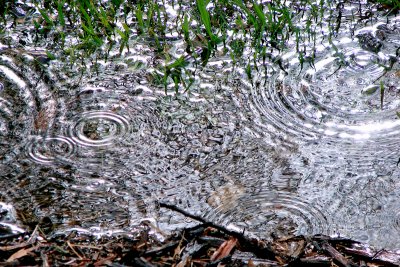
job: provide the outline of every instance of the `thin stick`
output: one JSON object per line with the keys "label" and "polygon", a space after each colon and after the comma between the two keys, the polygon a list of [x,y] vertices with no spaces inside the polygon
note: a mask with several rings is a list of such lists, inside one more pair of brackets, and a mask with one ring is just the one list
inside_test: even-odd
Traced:
{"label": "thin stick", "polygon": [[77,252],[69,241],[67,241],[67,244],[73,252],[74,254],[78,256],[79,260],[83,260],[83,257]]}
{"label": "thin stick", "polygon": [[187,217],[191,218],[204,224],[212,227],[226,234],[237,238],[241,244],[250,249],[250,251],[254,252],[258,257],[266,259],[275,259],[275,252],[271,249],[269,245],[265,244],[254,239],[254,240],[247,237],[240,233],[226,229],[225,227],[218,225],[212,222],[208,221],[201,217],[189,213],[178,207],[174,205],[169,204],[160,202],[159,205],[160,207],[169,209],[177,212]]}
{"label": "thin stick", "polygon": [[210,226],[216,229],[229,235],[235,236],[235,237],[239,235],[242,239],[243,237],[243,235],[237,232],[233,231],[231,231],[222,226],[215,224],[212,222],[208,221],[201,217],[196,215],[191,214],[178,207],[177,206],[165,203],[159,203],[159,206],[165,208],[178,212],[185,216],[193,219],[202,223]]}

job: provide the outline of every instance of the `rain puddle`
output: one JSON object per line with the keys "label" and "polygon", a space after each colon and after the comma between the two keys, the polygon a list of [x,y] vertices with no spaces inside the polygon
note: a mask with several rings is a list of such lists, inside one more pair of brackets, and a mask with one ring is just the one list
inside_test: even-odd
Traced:
{"label": "rain puddle", "polygon": [[[157,201],[167,202],[219,224],[267,238],[298,234],[319,234],[340,235],[388,249],[400,249],[399,239],[400,233],[399,147],[400,121],[396,114],[400,105],[399,77],[400,16],[384,17],[384,11],[370,10],[374,15],[364,18],[371,7],[366,4],[346,4],[340,11],[341,25],[338,33],[330,38],[326,35],[329,19],[317,31],[314,63],[309,60],[300,61],[296,51],[296,40],[289,40],[286,51],[271,50],[269,61],[252,62],[251,78],[244,66],[234,66],[230,56],[216,56],[203,68],[187,67],[197,71],[196,79],[189,92],[176,95],[172,91],[166,95],[162,84],[158,86],[151,74],[157,61],[150,42],[142,37],[132,38],[130,51],[120,56],[113,50],[108,58],[93,57],[87,73],[82,73],[69,62],[49,61],[43,48],[51,45],[34,41],[27,25],[16,27],[10,36],[0,36],[0,176],[1,196],[0,215],[1,227],[19,231],[40,223],[50,235],[74,230],[103,234],[128,232],[141,223],[153,224],[166,231],[196,223],[189,219],[158,207]],[[170,52],[178,57],[185,54],[184,41],[177,38]],[[37,65],[37,61],[48,63],[46,68]],[[252,58],[252,52],[245,50],[243,55]],[[263,66],[257,72],[255,63]],[[306,43],[305,50],[313,46]]]}

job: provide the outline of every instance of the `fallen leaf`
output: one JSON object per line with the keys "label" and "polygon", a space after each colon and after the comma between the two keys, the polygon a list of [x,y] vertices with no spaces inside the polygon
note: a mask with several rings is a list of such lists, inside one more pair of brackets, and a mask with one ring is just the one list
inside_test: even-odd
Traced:
{"label": "fallen leaf", "polygon": [[38,244],[37,246],[29,248],[23,248],[13,254],[8,258],[6,262],[11,262],[18,259],[23,257],[27,255],[32,251],[37,249],[39,246]]}
{"label": "fallen leaf", "polygon": [[190,256],[186,256],[175,266],[178,267],[184,267],[189,265],[191,258]]}
{"label": "fallen leaf", "polygon": [[210,260],[213,261],[223,258],[229,255],[232,249],[236,246],[237,242],[237,239],[235,238],[230,238],[230,239],[221,244],[221,245],[214,253],[211,257]]}
{"label": "fallen leaf", "polygon": [[247,266],[250,267],[255,267],[256,266],[251,258],[248,262]]}

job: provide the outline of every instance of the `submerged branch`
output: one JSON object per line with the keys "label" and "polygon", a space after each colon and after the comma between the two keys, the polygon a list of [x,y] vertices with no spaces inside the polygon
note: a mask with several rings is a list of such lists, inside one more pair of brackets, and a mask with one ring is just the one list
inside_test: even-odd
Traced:
{"label": "submerged branch", "polygon": [[235,232],[237,231],[232,231],[220,225],[216,224],[201,217],[191,214],[180,208],[174,205],[159,202],[160,207],[169,209],[176,212],[180,213],[185,216],[193,219],[202,223],[206,225],[214,228],[230,236],[237,238],[239,242],[244,249],[248,251],[252,251],[256,256],[265,259],[275,259],[275,252],[271,249],[270,245],[264,242],[260,241],[256,239],[250,238],[241,233]]}

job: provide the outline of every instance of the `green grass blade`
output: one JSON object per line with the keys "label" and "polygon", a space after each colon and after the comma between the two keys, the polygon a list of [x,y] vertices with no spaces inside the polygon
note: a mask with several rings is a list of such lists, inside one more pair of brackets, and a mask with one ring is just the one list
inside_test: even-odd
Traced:
{"label": "green grass blade", "polygon": [[58,16],[59,22],[62,27],[65,27],[65,18],[63,10],[63,8],[65,1],[59,1],[57,2]]}
{"label": "green grass blade", "polygon": [[185,62],[185,58],[186,57],[182,56],[180,57],[172,63],[167,66],[168,69],[178,68],[181,67],[185,67],[187,64],[186,60]]}
{"label": "green grass blade", "polygon": [[54,24],[52,20],[50,18],[45,11],[46,10],[40,9],[38,7],[38,10],[47,24],[50,26],[54,26]]}
{"label": "green grass blade", "polygon": [[83,23],[82,22],[81,27],[85,30],[83,31],[92,36],[96,36],[95,35],[94,29],[90,26],[92,25],[87,26]]}
{"label": "green grass blade", "polygon": [[48,51],[46,51],[46,54],[49,60],[55,60],[56,58],[56,56],[50,52]]}
{"label": "green grass blade", "polygon": [[79,8],[80,13],[82,14],[85,20],[88,25],[89,28],[92,29],[93,29],[92,23],[91,19],[89,15],[83,7],[84,6],[80,5]]}
{"label": "green grass blade", "polygon": [[[261,27],[265,25],[266,23],[267,18],[266,17],[260,6],[254,1],[253,4],[254,10],[256,14],[259,19],[259,21],[261,25]],[[269,18],[269,22],[271,22],[270,20]]]}
{"label": "green grass blade", "polygon": [[205,0],[196,0],[198,10],[200,14],[201,19],[205,28],[207,33],[211,40],[215,40],[215,37],[213,33],[212,33],[210,17],[209,13],[206,8],[206,4]]}
{"label": "green grass blade", "polygon": [[146,28],[144,26],[143,13],[141,5],[139,4],[135,10],[136,19],[137,19],[139,27],[139,31],[142,33],[144,32],[144,28]]}
{"label": "green grass blade", "polygon": [[186,14],[185,13],[184,20],[184,21],[182,25],[182,29],[184,36],[185,41],[188,42],[189,40],[189,24],[188,19]]}

